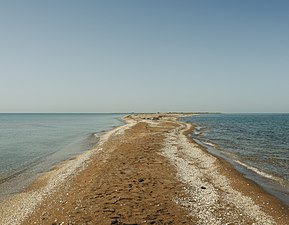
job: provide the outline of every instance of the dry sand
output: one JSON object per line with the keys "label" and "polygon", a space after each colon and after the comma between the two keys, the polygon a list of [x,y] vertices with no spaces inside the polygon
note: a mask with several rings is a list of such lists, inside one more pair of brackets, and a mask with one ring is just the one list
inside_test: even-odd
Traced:
{"label": "dry sand", "polygon": [[191,125],[177,121],[179,115],[171,114],[140,114],[125,117],[127,124],[104,134],[96,147],[74,159],[66,162],[42,176],[24,192],[15,195],[0,204],[0,224],[117,224],[121,225],[138,224],[279,224],[289,224],[289,208],[275,198],[265,192],[254,183],[247,180],[226,162],[209,154],[186,136],[194,129]]}

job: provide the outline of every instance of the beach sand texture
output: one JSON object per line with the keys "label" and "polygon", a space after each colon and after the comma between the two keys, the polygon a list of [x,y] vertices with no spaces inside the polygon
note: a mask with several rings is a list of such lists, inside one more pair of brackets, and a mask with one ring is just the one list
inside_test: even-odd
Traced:
{"label": "beach sand texture", "polygon": [[289,224],[289,212],[288,207],[264,191],[254,183],[246,179],[226,162],[207,153],[204,149],[192,141],[188,136],[193,129],[192,125],[177,121],[179,114],[137,114],[124,117],[127,124],[104,134],[95,148],[81,155],[75,159],[68,161],[42,176],[23,193],[16,194],[1,204],[0,215],[0,224],[100,224],[106,225],[117,224],[121,225],[138,224],[223,224]]}

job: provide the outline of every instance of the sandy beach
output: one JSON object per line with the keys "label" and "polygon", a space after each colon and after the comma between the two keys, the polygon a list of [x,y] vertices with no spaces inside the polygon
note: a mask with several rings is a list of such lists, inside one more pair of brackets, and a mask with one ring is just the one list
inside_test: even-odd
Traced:
{"label": "sandy beach", "polygon": [[267,193],[255,183],[246,179],[227,162],[210,154],[203,148],[195,143],[189,136],[193,129],[193,125],[177,121],[181,114],[135,114],[124,117],[126,124],[102,135],[98,144],[92,149],[73,159],[62,163],[49,172],[42,175],[24,192],[13,195],[0,204],[0,224],[99,224],[107,225],[116,224],[120,225],[147,224],[213,224],[289,224],[289,210],[287,206],[274,197]]}

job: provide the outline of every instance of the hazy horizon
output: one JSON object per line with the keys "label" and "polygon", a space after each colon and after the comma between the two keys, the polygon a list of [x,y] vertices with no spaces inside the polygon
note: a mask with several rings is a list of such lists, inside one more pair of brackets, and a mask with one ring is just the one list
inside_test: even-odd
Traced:
{"label": "hazy horizon", "polygon": [[209,112],[253,112],[284,113],[289,112],[288,100],[289,96],[289,1],[231,1],[227,0],[183,1],[160,0],[156,1],[118,1],[114,0],[100,1],[77,1],[73,0],[55,1],[17,0],[0,2],[0,26],[1,30],[0,43],[0,112],[15,113],[36,112],[51,113],[72,112],[80,113],[101,112]]}

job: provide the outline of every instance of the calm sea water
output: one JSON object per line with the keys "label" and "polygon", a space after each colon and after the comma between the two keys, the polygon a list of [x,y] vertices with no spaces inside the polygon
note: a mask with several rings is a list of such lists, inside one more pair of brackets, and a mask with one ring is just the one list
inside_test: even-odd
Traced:
{"label": "calm sea water", "polygon": [[261,185],[268,191],[281,199],[288,204],[289,202],[289,114],[204,114],[183,119],[197,125],[192,137],[199,143],[206,147],[212,153],[222,157],[229,161],[248,178],[253,180]]}
{"label": "calm sea water", "polygon": [[121,114],[0,114],[0,198],[7,195],[20,190],[32,181],[40,173],[48,170],[61,161],[71,158],[90,148],[97,143],[100,132],[111,129],[124,123],[121,120]]}

